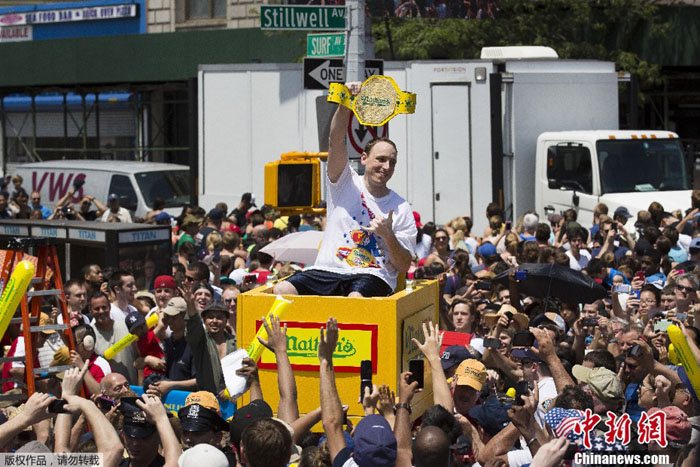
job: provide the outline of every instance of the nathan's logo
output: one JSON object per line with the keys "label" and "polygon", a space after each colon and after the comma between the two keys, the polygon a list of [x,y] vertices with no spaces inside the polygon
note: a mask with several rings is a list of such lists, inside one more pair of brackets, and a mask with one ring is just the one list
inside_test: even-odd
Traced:
{"label": "nathan's logo", "polygon": [[[335,370],[339,372],[360,372],[361,360],[377,361],[377,340],[378,326],[361,324],[339,324],[339,339],[333,357]],[[325,327],[325,323],[293,322],[287,322],[287,353],[294,369],[304,371],[318,371],[319,328]],[[259,365],[260,369],[277,369],[276,362],[273,353],[266,349],[262,353]],[[260,325],[259,320],[256,324],[257,329]]]}
{"label": "nathan's logo", "polygon": [[[293,357],[317,357],[318,353],[318,349],[319,337],[313,338],[301,339],[297,336],[287,335],[287,352],[290,359]],[[348,358],[353,356],[358,352],[352,341],[344,337],[340,337],[333,355],[334,360]]]}
{"label": "nathan's logo", "polygon": [[418,352],[419,350],[416,344],[412,340],[413,337],[419,341],[423,341],[423,335],[422,328],[417,328],[410,324],[405,325],[403,340],[404,353],[408,355],[412,355]]}
{"label": "nathan's logo", "polygon": [[360,96],[360,103],[364,105],[372,106],[385,107],[390,105],[391,101],[388,99],[380,97]]}

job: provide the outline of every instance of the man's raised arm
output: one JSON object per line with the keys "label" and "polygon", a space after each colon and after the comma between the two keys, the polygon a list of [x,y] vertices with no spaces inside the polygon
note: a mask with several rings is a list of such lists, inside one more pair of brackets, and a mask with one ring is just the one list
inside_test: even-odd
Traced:
{"label": "man's raised arm", "polygon": [[[348,157],[345,136],[350,119],[352,115],[352,110],[339,104],[338,107],[332,119],[330,128],[329,145],[327,165],[327,173],[330,181],[334,183],[339,179],[347,163]],[[359,93],[362,83],[357,82],[346,83],[347,87],[354,96]]]}

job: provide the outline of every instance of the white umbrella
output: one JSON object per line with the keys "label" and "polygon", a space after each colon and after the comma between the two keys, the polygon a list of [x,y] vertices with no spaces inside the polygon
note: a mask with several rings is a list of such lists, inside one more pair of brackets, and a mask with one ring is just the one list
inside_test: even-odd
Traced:
{"label": "white umbrella", "polygon": [[260,251],[268,254],[274,257],[278,261],[289,261],[301,263],[308,265],[313,265],[319,250],[323,236],[323,232],[314,230],[297,232],[286,235],[262,248]]}

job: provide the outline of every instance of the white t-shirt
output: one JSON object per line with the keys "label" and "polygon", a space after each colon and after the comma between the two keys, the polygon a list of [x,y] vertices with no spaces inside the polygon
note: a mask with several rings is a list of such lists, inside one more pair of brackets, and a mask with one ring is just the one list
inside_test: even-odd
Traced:
{"label": "white t-shirt", "polygon": [[569,259],[570,268],[576,271],[580,271],[586,267],[591,258],[591,254],[585,249],[580,249],[579,252],[580,259],[577,260],[573,255],[573,254],[570,250],[566,251],[566,255],[570,258]]}
{"label": "white t-shirt", "polygon": [[535,413],[535,419],[541,428],[543,428],[545,423],[544,415],[553,405],[558,394],[556,389],[556,385],[552,377],[545,377],[538,382],[539,394],[539,401],[537,409]]}
{"label": "white t-shirt", "polygon": [[396,286],[398,271],[390,261],[387,249],[382,239],[377,236],[362,229],[368,226],[375,217],[387,218],[393,209],[393,218],[392,229],[399,243],[414,256],[417,231],[411,205],[393,191],[381,198],[375,198],[367,191],[362,178],[347,164],[338,180],[334,183],[328,181],[327,205],[328,218],[322,244],[313,269],[323,270],[343,274],[353,274],[362,273],[371,274],[383,280],[394,290]]}
{"label": "white t-shirt", "polygon": [[424,233],[420,242],[416,244],[416,256],[420,259],[427,257],[430,254],[432,246],[432,240],[430,236]]}
{"label": "white t-shirt", "polygon": [[[133,305],[127,304],[127,310],[125,311],[119,308],[115,303],[110,303],[110,318],[116,322],[125,322],[125,319],[129,313],[137,310]],[[94,317],[90,324],[94,325],[95,323]]]}
{"label": "white t-shirt", "polygon": [[111,209],[107,209],[99,219],[102,222],[109,222],[110,217],[114,217],[118,218],[120,223],[132,223],[132,219],[131,215],[129,211],[123,207],[119,207],[118,213],[112,213]]}

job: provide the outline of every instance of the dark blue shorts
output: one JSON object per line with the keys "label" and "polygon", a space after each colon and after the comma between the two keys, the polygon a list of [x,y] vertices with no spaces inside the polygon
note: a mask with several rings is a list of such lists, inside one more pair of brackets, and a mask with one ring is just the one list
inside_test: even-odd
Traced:
{"label": "dark blue shorts", "polygon": [[341,274],[327,271],[310,269],[312,270],[301,271],[286,279],[289,282],[295,287],[300,295],[341,296],[346,296],[353,292],[357,292],[363,295],[363,297],[378,297],[391,295],[393,292],[391,288],[385,281],[371,274]]}

